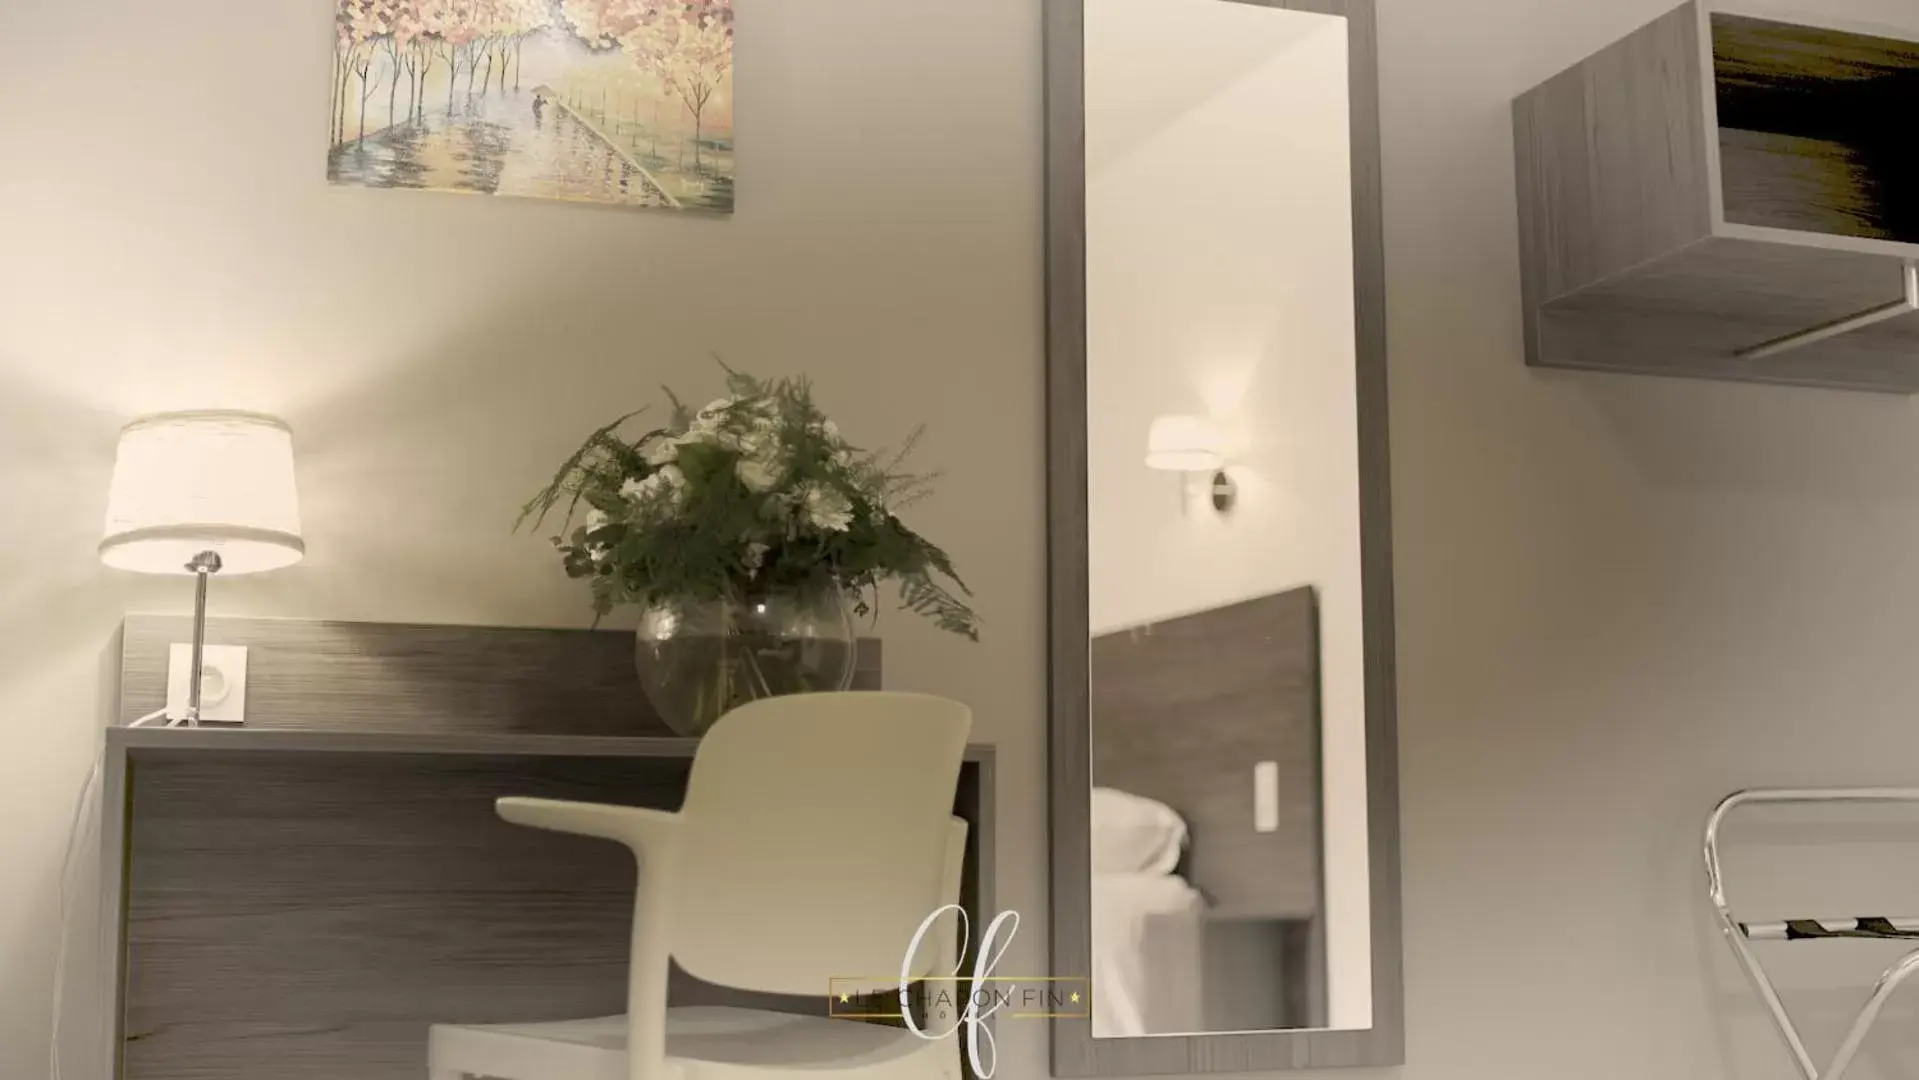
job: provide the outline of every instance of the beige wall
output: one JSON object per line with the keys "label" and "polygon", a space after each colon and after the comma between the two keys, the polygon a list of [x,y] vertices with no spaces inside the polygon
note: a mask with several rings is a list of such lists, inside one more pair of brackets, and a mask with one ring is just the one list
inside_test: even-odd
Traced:
{"label": "beige wall", "polygon": [[[517,508],[584,433],[670,383],[692,396],[718,389],[710,353],[762,373],[807,372],[848,434],[879,445],[929,423],[922,461],[948,475],[913,521],[949,547],[979,594],[986,643],[974,648],[886,611],[891,685],[954,694],[977,709],[977,737],[1002,747],[1001,899],[1033,916],[1017,946],[1023,967],[1043,963],[1041,337],[1038,10],[1025,0],[821,0],[739,6],[741,210],[733,220],[697,220],[593,208],[326,187],[324,181],[330,4],[228,0],[166,8],[143,1],[4,0],[0,11],[0,283],[0,721],[0,1077],[42,1077],[57,868],[70,806],[98,742],[99,655],[124,610],[183,610],[188,589],[110,574],[94,558],[117,424],[134,412],[200,403],[256,407],[285,415],[296,428],[311,558],[287,574],[218,587],[214,605],[227,613],[583,626],[591,615],[541,539],[509,534]],[[1008,1051],[1036,1060],[1043,1034],[1008,1032]]]}
{"label": "beige wall", "polygon": [[[0,1061],[7,1076],[40,1077],[58,859],[69,805],[97,742],[100,652],[122,610],[179,607],[179,589],[107,575],[92,559],[115,426],[130,412],[216,398],[283,411],[300,426],[313,559],[289,574],[221,590],[224,611],[576,625],[583,613],[537,543],[503,533],[517,501],[581,429],[665,379],[690,387],[709,348],[766,371],[810,370],[851,431],[886,440],[920,417],[935,425],[925,456],[950,476],[918,521],[953,547],[981,590],[989,643],[969,650],[889,618],[894,683],[966,697],[1002,753],[1000,897],[1029,916],[1010,966],[1042,962],[1043,937],[1038,16],[1028,0],[793,0],[742,7],[742,213],[729,224],[321,187],[326,4],[8,1],[0,10],[0,357],[0,867]],[[1919,417],[1904,398],[1526,371],[1521,365],[1507,100],[1661,10],[1666,0],[1382,0],[1399,576],[1411,1080],[1789,1077],[1699,914],[1694,824],[1724,790],[1749,783],[1903,781],[1919,775],[1918,669]],[[1043,1034],[1010,1022],[1000,1032],[1009,1080],[1043,1076]],[[1886,1034],[1856,1076],[1878,1080],[1911,1044]],[[1861,18],[1911,19],[1908,0],[1847,0]],[[1794,998],[1829,1013],[1853,1004],[1844,991]],[[1876,958],[1847,954],[1866,979]]]}
{"label": "beige wall", "polygon": [[[1664,0],[1382,0],[1384,127],[1393,415],[1410,1080],[1784,1080],[1795,1075],[1705,919],[1697,831],[1715,800],[1735,787],[1802,782],[1919,782],[1919,666],[1912,659],[1919,626],[1919,412],[1909,398],[1532,370],[1522,367],[1509,99],[1677,4]],[[1823,1060],[1888,955],[1872,945],[1837,949],[1836,968],[1787,999],[1816,1017],[1808,1033]],[[1758,904],[1757,913],[1846,911],[1919,901],[1919,881],[1889,892],[1806,877],[1795,884],[1798,906]],[[1915,1028],[1909,1003],[1874,1038],[1852,1077],[1877,1080],[1910,1074]],[[1919,25],[1911,0],[1800,0],[1799,9]],[[1803,868],[1816,853],[1803,834],[1779,853]],[[1845,869],[1869,878],[1884,870],[1854,852]]]}

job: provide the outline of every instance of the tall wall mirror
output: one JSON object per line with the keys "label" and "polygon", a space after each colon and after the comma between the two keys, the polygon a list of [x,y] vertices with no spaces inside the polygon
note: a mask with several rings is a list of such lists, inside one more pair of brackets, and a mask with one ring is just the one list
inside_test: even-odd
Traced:
{"label": "tall wall mirror", "polygon": [[1374,28],[1371,0],[1048,0],[1049,390],[1054,975],[1090,978],[1090,1016],[1054,1020],[1054,1073],[1063,1076],[1199,1073],[1396,1064],[1403,1061],[1390,547]]}

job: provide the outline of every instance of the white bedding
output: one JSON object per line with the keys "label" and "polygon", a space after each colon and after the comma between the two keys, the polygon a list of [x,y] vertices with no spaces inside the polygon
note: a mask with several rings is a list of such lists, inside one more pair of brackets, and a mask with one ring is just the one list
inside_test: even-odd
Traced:
{"label": "white bedding", "polygon": [[1187,1033],[1205,1030],[1201,1019],[1204,898],[1180,876],[1146,873],[1097,873],[1092,876],[1092,1024],[1094,1037],[1135,1037],[1140,1035]]}
{"label": "white bedding", "polygon": [[1187,824],[1175,810],[1160,802],[1114,788],[1093,787],[1091,803],[1092,844],[1091,861],[1093,874],[1143,874],[1168,875],[1175,871],[1189,837]]}

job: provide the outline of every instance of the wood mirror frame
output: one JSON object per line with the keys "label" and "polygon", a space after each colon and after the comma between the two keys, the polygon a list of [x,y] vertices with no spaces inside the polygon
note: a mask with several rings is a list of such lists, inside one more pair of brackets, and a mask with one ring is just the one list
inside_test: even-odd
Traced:
{"label": "wood mirror frame", "polygon": [[[1366,1029],[1323,1029],[1094,1040],[1090,1018],[1052,1020],[1052,1073],[1062,1077],[1201,1074],[1403,1064],[1404,1042],[1390,476],[1375,10],[1372,0],[1220,0],[1340,15],[1349,19],[1358,422],[1364,631],[1364,664],[1373,1026]],[[1044,0],[1046,46],[1049,560],[1049,687],[1051,890],[1051,971],[1058,977],[1087,977],[1091,968],[1090,892],[1089,641],[1087,341],[1084,0]]]}

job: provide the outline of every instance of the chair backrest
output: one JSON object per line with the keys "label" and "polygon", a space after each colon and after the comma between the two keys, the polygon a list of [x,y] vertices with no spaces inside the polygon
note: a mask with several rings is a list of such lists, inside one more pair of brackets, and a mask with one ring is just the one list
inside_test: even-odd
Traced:
{"label": "chair backrest", "polygon": [[[972,717],[967,706],[936,697],[889,693],[821,693],[773,698],[745,706],[721,718],[701,741],[681,812],[681,844],[672,897],[671,952],[684,969],[706,981],[745,989],[792,994],[825,994],[830,978],[850,979],[839,990],[877,990],[896,984],[907,946],[921,923],[942,903],[953,804]],[[930,969],[931,942],[920,951]]]}

